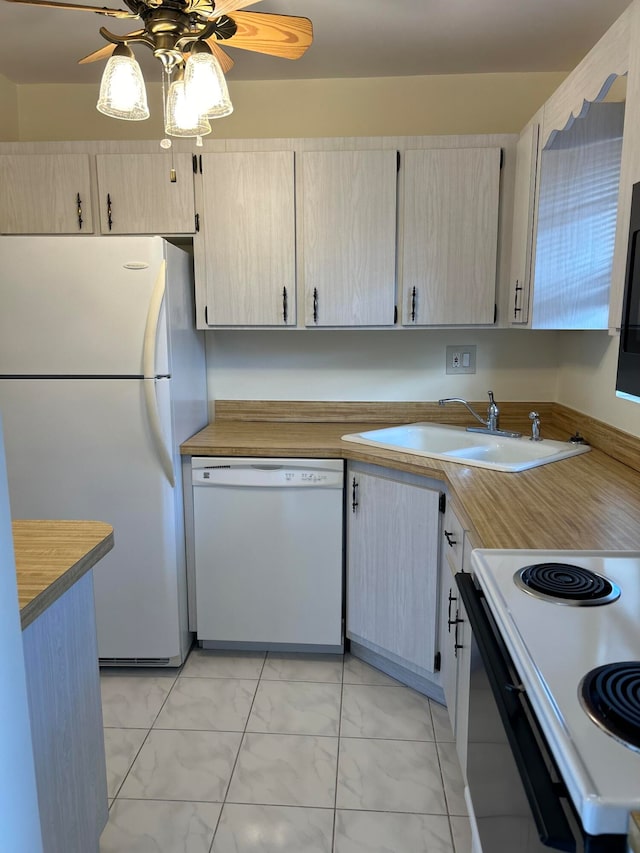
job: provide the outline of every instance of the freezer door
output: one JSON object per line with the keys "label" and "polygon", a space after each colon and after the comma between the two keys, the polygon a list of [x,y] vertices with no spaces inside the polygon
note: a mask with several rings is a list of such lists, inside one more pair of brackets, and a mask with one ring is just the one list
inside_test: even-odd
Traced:
{"label": "freezer door", "polygon": [[[0,375],[143,376],[144,342],[154,290],[164,270],[165,241],[158,237],[89,237],[79,240],[74,237],[38,237],[2,236],[0,240],[0,305]],[[169,374],[164,302],[161,307],[154,368],[155,374]]]}
{"label": "freezer door", "polygon": [[[159,460],[145,408],[143,380],[0,380],[0,409],[4,422],[10,500],[13,518],[55,518],[103,520],[114,527],[115,548],[94,568],[99,653],[101,658],[171,659],[182,654],[186,640],[179,613],[186,608],[181,596],[185,569],[181,482],[178,476],[175,489],[170,486]],[[164,433],[170,437],[170,380],[157,383],[159,419]]]}

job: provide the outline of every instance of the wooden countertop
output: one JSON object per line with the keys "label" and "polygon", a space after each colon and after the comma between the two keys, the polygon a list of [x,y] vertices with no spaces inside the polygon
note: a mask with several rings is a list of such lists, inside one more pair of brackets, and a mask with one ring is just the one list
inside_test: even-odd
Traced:
{"label": "wooden countertop", "polygon": [[[412,472],[441,480],[448,485],[455,508],[470,531],[474,547],[524,549],[640,550],[640,473],[595,448],[586,454],[517,473],[499,472],[341,441],[341,435],[384,427],[390,423],[324,422],[264,422],[220,420],[211,424],[181,445],[181,454],[197,456],[275,456],[309,458],[340,458],[365,462]],[[549,437],[567,437],[547,431]]]}
{"label": "wooden countertop", "polygon": [[52,604],[113,547],[113,528],[108,524],[94,521],[16,520],[13,524],[13,533],[18,593],[22,627],[24,629]]}

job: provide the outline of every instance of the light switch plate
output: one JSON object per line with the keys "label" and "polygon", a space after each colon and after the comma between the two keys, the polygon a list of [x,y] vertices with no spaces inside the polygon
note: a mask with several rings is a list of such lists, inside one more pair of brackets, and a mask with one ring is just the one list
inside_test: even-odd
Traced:
{"label": "light switch plate", "polygon": [[454,375],[459,374],[476,374],[476,345],[446,345],[446,374]]}

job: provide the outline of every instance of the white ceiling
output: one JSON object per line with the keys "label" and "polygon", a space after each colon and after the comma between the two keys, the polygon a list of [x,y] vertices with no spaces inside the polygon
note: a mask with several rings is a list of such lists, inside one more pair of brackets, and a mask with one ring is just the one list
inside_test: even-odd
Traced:
{"label": "white ceiling", "polygon": [[[627,6],[630,0],[340,0],[266,0],[247,10],[309,16],[314,25],[314,43],[300,60],[291,61],[228,48],[236,63],[229,80],[286,79],[386,76],[529,71],[567,71],[572,69]],[[77,59],[106,44],[97,31],[103,25],[120,35],[139,27],[139,21],[120,21],[86,12],[29,7],[0,0],[0,74],[17,83],[92,83],[99,80],[104,62],[79,67]],[[135,49],[148,81],[161,80],[161,65],[143,45]],[[97,0],[94,5],[125,8],[119,0]]]}

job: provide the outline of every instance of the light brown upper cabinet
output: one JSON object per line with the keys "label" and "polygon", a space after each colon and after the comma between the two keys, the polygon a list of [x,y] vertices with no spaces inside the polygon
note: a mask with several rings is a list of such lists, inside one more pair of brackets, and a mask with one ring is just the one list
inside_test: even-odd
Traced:
{"label": "light brown upper cabinet", "polygon": [[525,128],[518,143],[511,268],[510,324],[542,329],[606,329],[609,317],[609,295],[615,239],[624,118],[624,101],[592,104],[564,130],[553,133],[541,151],[539,141],[539,120],[535,119]]}
{"label": "light brown upper cabinet", "polygon": [[296,324],[295,221],[294,151],[269,151],[260,152],[217,153],[202,155],[202,206],[200,212],[200,230],[194,241],[196,280],[197,328],[228,327],[284,327]]}
{"label": "light brown upper cabinet", "polygon": [[196,230],[193,162],[191,154],[164,152],[160,153],[122,154],[96,154],[101,232],[105,234],[191,234]]}
{"label": "light brown upper cabinet", "polygon": [[409,150],[404,154],[402,167],[404,191],[402,248],[402,321],[404,325],[413,326],[493,324],[495,315],[497,250],[501,152],[499,148],[460,148],[448,149]]}
{"label": "light brown upper cabinet", "polygon": [[89,154],[2,154],[0,161],[0,234],[76,234],[93,233],[94,229],[92,220]]}
{"label": "light brown upper cabinet", "polygon": [[305,326],[310,327],[340,327],[393,326],[395,321],[396,291],[396,230],[397,154],[395,150],[344,150],[302,152],[298,185],[299,267],[303,281],[305,305]]}
{"label": "light brown upper cabinet", "polygon": [[511,258],[511,284],[508,319],[511,325],[527,325],[529,316],[529,305],[534,229],[534,215],[541,115],[541,110],[520,134],[516,150],[516,167]]}

